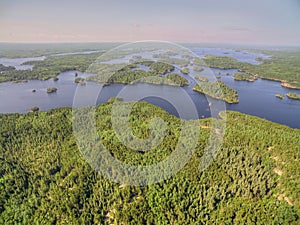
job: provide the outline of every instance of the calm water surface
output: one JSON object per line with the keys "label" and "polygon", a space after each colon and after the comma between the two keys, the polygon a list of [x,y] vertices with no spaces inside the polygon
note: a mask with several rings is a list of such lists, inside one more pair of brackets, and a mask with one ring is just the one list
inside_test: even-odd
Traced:
{"label": "calm water surface", "polygon": [[[32,80],[25,83],[14,83],[10,82],[0,83],[0,113],[25,113],[34,106],[38,106],[42,111],[65,106],[72,106],[76,88],[89,103],[91,97],[90,94],[103,88],[97,100],[97,104],[105,102],[110,98],[118,95],[118,93],[126,87],[128,98],[138,96],[142,96],[146,93],[154,93],[146,97],[141,97],[141,99],[158,106],[178,117],[178,113],[174,105],[164,99],[156,96],[165,96],[176,100],[176,106],[185,107],[186,103],[186,99],[180,94],[177,87],[162,86],[146,84],[124,85],[118,84],[102,87],[102,85],[94,82],[88,82],[83,86],[74,82],[75,78],[74,74],[77,72],[80,77],[86,77],[90,75],[76,71],[70,71],[59,74],[58,81],[49,80],[45,81]],[[234,81],[232,75],[237,70],[224,70],[214,69],[212,70],[216,75],[220,72],[222,81],[238,91],[240,104],[226,104],[227,110],[233,110],[267,119],[274,122],[287,125],[294,128],[300,128],[300,101],[292,100],[286,97],[282,100],[275,97],[275,94],[285,94],[289,92],[300,94],[300,90],[294,90],[283,88],[279,82],[258,79],[256,82]],[[211,116],[210,108],[207,100],[204,95],[191,91],[196,82],[191,77],[185,76],[190,82],[190,86],[182,88],[190,97],[194,102],[198,112],[197,118],[207,117]],[[58,87],[57,93],[47,94],[46,89],[50,87]],[[186,119],[195,119],[193,115],[186,113],[182,117]],[[242,52],[231,51],[232,54],[238,54],[247,55]],[[253,55],[250,61],[255,60],[258,55]],[[224,49],[218,51],[224,54]],[[227,49],[225,55],[230,55]],[[31,92],[34,88],[37,92]],[[0,63],[4,62],[0,58]],[[18,59],[21,63],[23,59]]]}

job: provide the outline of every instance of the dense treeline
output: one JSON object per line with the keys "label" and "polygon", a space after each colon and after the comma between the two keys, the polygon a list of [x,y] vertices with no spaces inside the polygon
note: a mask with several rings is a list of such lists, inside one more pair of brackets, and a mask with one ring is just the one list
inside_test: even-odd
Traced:
{"label": "dense treeline", "polygon": [[[236,90],[233,89],[221,81],[216,81],[208,82],[202,81],[204,82],[199,82],[193,89],[193,90],[209,96],[213,98],[222,100],[228,103],[237,103],[239,102],[238,98],[238,94]],[[201,76],[200,79],[202,79]]]}
{"label": "dense treeline", "polygon": [[15,70],[15,67],[11,66],[5,66],[2,64],[0,64],[0,72],[8,71],[13,70]]}
{"label": "dense treeline", "polygon": [[195,75],[195,77],[194,78],[199,81],[202,82],[208,82],[209,81],[208,77],[200,75]]}
{"label": "dense treeline", "polygon": [[277,51],[264,51],[265,54],[271,55],[271,59],[263,60],[261,64],[257,65],[253,65],[248,63],[242,62],[238,62],[235,58],[231,57],[224,57],[220,56],[208,55],[204,58],[206,64],[211,67],[223,69],[238,69],[242,71],[252,75],[256,75],[262,78],[280,81],[284,83],[286,87],[291,87],[300,88],[300,51],[289,51],[279,50]]}
{"label": "dense treeline", "polygon": [[175,74],[170,74],[166,75],[166,78],[172,81],[169,83],[172,83],[173,81],[174,85],[184,86],[188,86],[189,84],[188,80],[185,78],[179,75],[174,73]]}
{"label": "dense treeline", "polygon": [[175,67],[174,66],[167,63],[159,62],[155,62],[150,65],[150,70],[155,73],[159,75],[163,75],[170,72],[174,71]]}
{"label": "dense treeline", "polygon": [[20,44],[14,43],[15,44],[9,43],[0,43],[0,57],[12,58],[35,57],[63,53],[74,52],[78,52],[98,50],[109,50],[119,45],[119,43],[57,43],[49,44],[51,43],[39,44],[35,43],[35,44],[24,43],[24,44],[18,43]]}
{"label": "dense treeline", "polygon": [[[72,114],[70,108],[62,108],[39,113],[0,115],[0,224],[7,224],[198,224],[299,224],[300,209],[299,182],[299,171],[298,164],[300,147],[299,143],[300,131],[253,117],[234,112],[227,112],[226,132],[223,144],[214,162],[203,172],[199,173],[199,164],[210,133],[211,119],[200,120],[201,133],[197,148],[188,164],[178,173],[168,180],[150,186],[134,187],[114,183],[97,175],[84,160],[77,147],[72,130]],[[181,123],[179,119],[154,106],[142,102],[135,105],[130,116],[130,124],[135,135],[145,139],[149,134],[148,123],[151,118],[158,117],[167,122],[167,134],[162,143],[155,149],[143,153],[129,149],[119,141],[112,129],[111,118],[112,103],[106,103],[96,108],[96,121],[100,139],[116,158],[129,164],[149,164],[166,158],[175,148],[179,135]]]}
{"label": "dense treeline", "polygon": [[257,80],[258,76],[251,75],[249,74],[240,73],[236,73],[232,76],[234,76],[234,80],[239,81],[245,81],[252,82],[256,80]]}
{"label": "dense treeline", "polygon": [[[107,85],[115,83],[130,84],[140,82],[160,85],[183,86],[189,85],[187,79],[175,73],[171,74],[167,74],[174,71],[175,67],[169,64],[161,62],[145,61],[139,63],[140,64],[149,67],[149,71],[138,69],[138,64],[133,64],[121,66],[111,65],[103,65],[99,68],[96,67],[94,70],[97,75],[89,77],[88,80],[90,80],[98,82],[103,83]],[[116,67],[116,71],[114,71],[114,67]],[[117,69],[119,66],[121,69]]]}
{"label": "dense treeline", "polygon": [[33,70],[11,70],[4,72],[0,74],[0,82],[11,81],[16,81],[34,79],[44,80],[54,78],[59,74],[66,71],[72,70],[76,70],[84,72],[88,67],[91,64],[103,53],[93,53],[89,54],[77,54],[71,55],[53,56],[49,57],[42,61],[31,61],[24,63],[29,65],[33,65]]}

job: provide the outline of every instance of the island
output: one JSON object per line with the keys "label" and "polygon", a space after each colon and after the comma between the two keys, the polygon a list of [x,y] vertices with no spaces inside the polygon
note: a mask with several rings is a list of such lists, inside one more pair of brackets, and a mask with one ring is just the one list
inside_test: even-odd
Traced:
{"label": "island", "polygon": [[167,63],[161,62],[152,62],[150,66],[150,70],[155,73],[159,75],[163,75],[170,72],[174,71],[175,67],[174,66]]}
{"label": "island", "polygon": [[197,72],[200,72],[204,70],[205,69],[199,66],[194,66],[193,70]]}
{"label": "island", "polygon": [[194,78],[199,81],[202,82],[207,82],[210,80],[206,77],[201,75],[196,75]]}
{"label": "island", "polygon": [[[147,61],[139,62],[139,64],[149,67],[150,71],[141,70],[143,69],[138,69],[136,64],[132,64],[124,66],[123,68],[119,69],[113,73],[113,75],[108,74],[108,75],[105,74],[104,69],[94,72],[99,74],[87,78],[88,80],[97,82],[102,83],[106,86],[112,84],[123,84],[144,83],[148,83],[158,85],[183,86],[188,85],[188,80],[179,75],[175,73],[167,74],[174,71],[175,67],[167,63],[161,62],[154,62],[149,60]],[[111,69],[113,65],[109,65],[110,69]]]}
{"label": "island", "polygon": [[291,99],[298,100],[300,100],[300,95],[299,95],[295,93],[287,93],[286,96]]}
{"label": "island", "polygon": [[31,112],[38,112],[39,111],[39,107],[36,106],[32,108],[28,111]]}
{"label": "island", "polygon": [[195,91],[209,96],[216,99],[222,100],[230,104],[237,103],[239,102],[238,98],[238,94],[236,90],[233,89],[221,81],[214,81],[212,82],[200,82],[192,89]]}
{"label": "island", "polygon": [[189,73],[189,68],[184,68],[180,70],[180,72],[186,75],[190,74]]}
{"label": "island", "polygon": [[283,99],[284,97],[284,95],[280,94],[276,94],[275,96],[280,99]]}
{"label": "island", "polygon": [[85,79],[83,78],[77,78],[73,81],[76,83],[83,85],[85,85]]}
{"label": "island", "polygon": [[173,73],[175,74],[170,74],[166,75],[166,78],[172,82],[166,82],[167,85],[182,86],[188,86],[189,84],[189,83],[187,79],[183,77],[178,74],[177,74]]}
{"label": "island", "polygon": [[234,76],[234,80],[237,81],[244,81],[253,82],[258,79],[258,76],[250,74],[242,73],[236,73],[232,76]]}
{"label": "island", "polygon": [[58,89],[55,87],[50,87],[52,88],[47,88],[47,93],[51,94],[49,93],[55,93]]}

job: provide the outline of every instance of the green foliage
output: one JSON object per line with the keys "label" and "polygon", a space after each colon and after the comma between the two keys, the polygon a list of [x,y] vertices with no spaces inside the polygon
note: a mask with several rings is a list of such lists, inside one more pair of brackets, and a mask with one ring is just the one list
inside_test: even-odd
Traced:
{"label": "green foliage", "polygon": [[160,62],[156,62],[150,65],[150,70],[154,73],[159,75],[163,75],[167,73],[171,72],[175,69],[173,65],[166,63]]}
{"label": "green foliage", "polygon": [[31,112],[38,112],[39,111],[39,107],[36,106],[32,108],[28,111]]}
{"label": "green foliage", "polygon": [[227,102],[228,103],[237,103],[239,102],[238,98],[238,94],[236,90],[233,89],[224,83],[220,81],[214,81],[212,82],[199,82],[193,89],[193,90],[209,96],[213,98],[222,100]]}
{"label": "green foliage", "polygon": [[259,65],[253,65],[248,63],[242,62],[238,62],[235,58],[226,56],[227,57],[208,55],[204,58],[205,63],[209,66],[214,68],[227,69],[238,69],[242,72],[244,72],[253,76],[255,75],[262,78],[267,79],[279,81],[287,83],[289,87],[300,88],[300,51],[298,50],[293,51],[282,50],[272,51],[265,51],[264,53],[272,56],[271,59],[261,61],[263,63]]}
{"label": "green foliage", "polygon": [[84,78],[77,78],[73,81],[76,83],[78,83],[82,84],[86,81],[85,80]]}
{"label": "green foliage", "polygon": [[196,74],[195,79],[201,82],[208,82],[209,80],[207,77],[199,75],[197,75]]}
{"label": "green foliage", "polygon": [[[201,133],[197,148],[188,164],[170,179],[148,186],[134,187],[116,184],[96,174],[84,160],[76,145],[72,130],[72,113],[70,108],[62,108],[43,112],[23,114],[0,115],[0,224],[196,224],[299,224],[300,209],[299,182],[299,146],[300,131],[236,112],[227,112],[226,131],[223,144],[214,162],[203,172],[199,173],[199,165],[210,133],[211,119],[200,120]],[[162,118],[168,124],[167,135],[160,146],[143,154],[137,151],[133,151],[121,143],[112,129],[111,118],[112,102],[96,107],[96,123],[100,138],[110,152],[118,159],[126,163],[136,165],[146,165],[161,161],[174,151],[180,134],[181,120],[156,107],[142,102],[135,104],[130,117],[130,124],[135,135],[144,139],[149,134],[148,123],[154,117]],[[282,170],[282,176],[278,175],[272,170],[276,168]],[[284,196],[283,200],[278,196]]]}
{"label": "green foliage", "polygon": [[177,74],[169,74],[165,76],[167,77],[166,78],[172,81],[172,83],[176,84],[174,85],[184,86],[188,86],[189,84],[188,80],[185,78]]}
{"label": "green foliage", "polygon": [[196,66],[192,69],[195,71],[200,72],[204,70],[203,68],[199,66]]}
{"label": "green foliage", "polygon": [[2,64],[0,64],[0,72],[9,71],[15,70],[15,67],[11,66],[5,66]]}
{"label": "green foliage", "polygon": [[284,95],[280,94],[276,94],[275,96],[280,99],[283,99],[284,97]]}
{"label": "green foliage", "polygon": [[[119,65],[118,66],[114,65],[106,65],[104,64],[101,66],[102,68],[97,75],[89,77],[88,80],[90,80],[103,83],[107,85],[115,83],[130,84],[139,82],[143,83],[147,83],[161,85],[179,86],[183,86],[188,85],[188,81],[184,78],[177,74],[172,74],[164,75],[174,70],[174,66],[161,62],[145,61],[138,63],[150,67],[150,71],[141,70],[137,69],[132,71],[132,68],[137,68],[137,64],[124,65],[123,67]],[[121,69],[117,69],[114,73],[114,67],[118,68],[121,67]],[[111,72],[113,75],[109,76]]]}
{"label": "green foliage", "polygon": [[50,93],[48,94],[53,93],[54,93],[58,90],[57,89],[56,87],[50,87],[52,88],[47,88],[47,93]]}
{"label": "green foliage", "polygon": [[190,74],[189,73],[189,68],[184,68],[180,70],[181,72],[182,73],[186,75]]}
{"label": "green foliage", "polygon": [[64,43],[42,44],[30,44],[28,43],[24,44],[0,43],[0,57],[12,58],[29,57],[36,57],[41,56],[61,53],[76,52],[88,51],[97,50],[108,50],[117,46],[120,43],[76,43],[68,44]]}
{"label": "green foliage", "polygon": [[53,56],[49,57],[42,61],[30,61],[23,64],[33,65],[33,70],[12,70],[6,71],[0,74],[0,82],[11,81],[16,81],[33,79],[46,80],[56,76],[61,73],[67,71],[72,70],[76,70],[84,72],[88,67],[91,64],[99,57],[101,53],[94,53],[90,54],[81,54],[71,55]]}
{"label": "green foliage", "polygon": [[291,99],[298,100],[300,100],[300,95],[299,95],[295,93],[287,93],[286,96]]}
{"label": "green foliage", "polygon": [[239,81],[246,81],[251,82],[255,81],[258,77],[259,76],[255,76],[243,73],[235,73],[234,76],[234,80]]}

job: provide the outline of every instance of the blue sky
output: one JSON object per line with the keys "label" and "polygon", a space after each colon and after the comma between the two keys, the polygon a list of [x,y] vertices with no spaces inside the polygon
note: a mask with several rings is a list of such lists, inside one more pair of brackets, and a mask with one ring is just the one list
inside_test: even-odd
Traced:
{"label": "blue sky", "polygon": [[72,0],[1,0],[0,5],[0,42],[96,42],[106,41],[110,42],[121,41],[160,40],[178,42],[195,42],[218,43],[249,44],[290,45],[300,45],[300,0],[190,0],[127,0],[92,0],[88,1]]}

